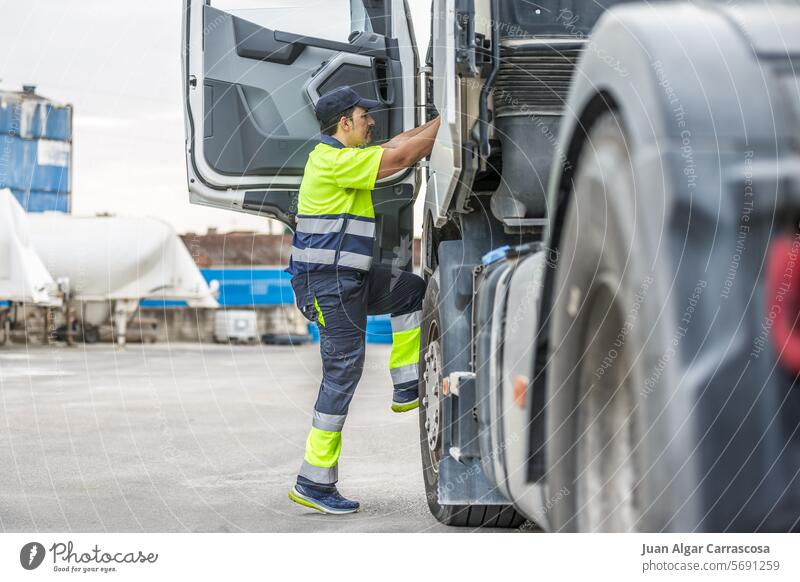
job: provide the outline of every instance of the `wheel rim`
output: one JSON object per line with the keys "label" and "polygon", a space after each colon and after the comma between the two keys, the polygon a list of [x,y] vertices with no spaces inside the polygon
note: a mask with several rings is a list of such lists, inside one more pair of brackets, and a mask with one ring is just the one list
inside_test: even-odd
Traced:
{"label": "wheel rim", "polygon": [[437,454],[440,432],[440,389],[442,378],[442,361],[437,326],[433,322],[429,329],[427,346],[424,357],[424,366],[423,379],[425,386],[425,393],[423,405],[425,416],[425,427],[429,452],[431,456],[431,465],[434,471],[438,471]]}
{"label": "wheel rim", "polygon": [[628,346],[631,340],[626,335],[620,342],[620,334],[626,325],[614,295],[619,288],[615,285],[602,285],[588,305],[588,319],[583,340],[580,345],[586,349],[579,376],[582,400],[577,409],[577,464],[576,495],[579,531],[634,531],[637,526],[640,504],[637,492],[638,479],[635,420],[635,403]]}

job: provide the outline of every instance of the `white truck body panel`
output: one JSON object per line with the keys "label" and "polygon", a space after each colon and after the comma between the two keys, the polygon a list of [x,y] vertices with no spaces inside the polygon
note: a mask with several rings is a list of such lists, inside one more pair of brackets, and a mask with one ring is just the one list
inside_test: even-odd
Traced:
{"label": "white truck body panel", "polygon": [[455,71],[455,40],[453,32],[455,28],[455,0],[434,0],[433,22],[435,42],[433,48],[433,72],[434,104],[440,113],[442,122],[430,157],[429,172],[426,194],[426,207],[432,214],[434,227],[441,227],[446,221],[446,212],[456,188],[462,165],[461,156],[461,122],[459,113],[460,95],[460,83]]}

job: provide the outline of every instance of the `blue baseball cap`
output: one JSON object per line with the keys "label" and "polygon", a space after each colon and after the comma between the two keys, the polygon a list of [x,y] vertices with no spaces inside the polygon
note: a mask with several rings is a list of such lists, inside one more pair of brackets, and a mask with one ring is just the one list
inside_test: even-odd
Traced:
{"label": "blue baseball cap", "polygon": [[320,121],[327,121],[346,110],[355,106],[360,106],[366,109],[370,109],[379,105],[379,101],[363,98],[348,85],[343,85],[325,93],[320,97],[315,105],[315,114]]}

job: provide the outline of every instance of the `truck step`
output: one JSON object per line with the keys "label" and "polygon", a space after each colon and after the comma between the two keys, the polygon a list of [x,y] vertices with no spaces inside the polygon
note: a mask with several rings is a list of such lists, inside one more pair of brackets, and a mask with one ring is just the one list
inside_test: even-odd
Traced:
{"label": "truck step", "polygon": [[458,396],[460,395],[461,386],[466,382],[473,381],[475,380],[476,374],[472,372],[458,371],[449,373],[448,378],[448,392],[453,395]]}

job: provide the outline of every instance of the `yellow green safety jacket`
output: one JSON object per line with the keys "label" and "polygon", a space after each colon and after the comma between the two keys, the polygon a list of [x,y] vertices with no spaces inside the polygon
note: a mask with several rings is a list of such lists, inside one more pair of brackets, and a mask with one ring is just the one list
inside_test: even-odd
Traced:
{"label": "yellow green safety jacket", "polygon": [[372,197],[383,151],[380,145],[357,148],[346,147],[335,138],[322,134],[321,141],[309,155],[298,195],[298,210],[288,272],[294,274],[315,271],[342,269],[369,271],[372,262],[375,233],[375,216]]}

